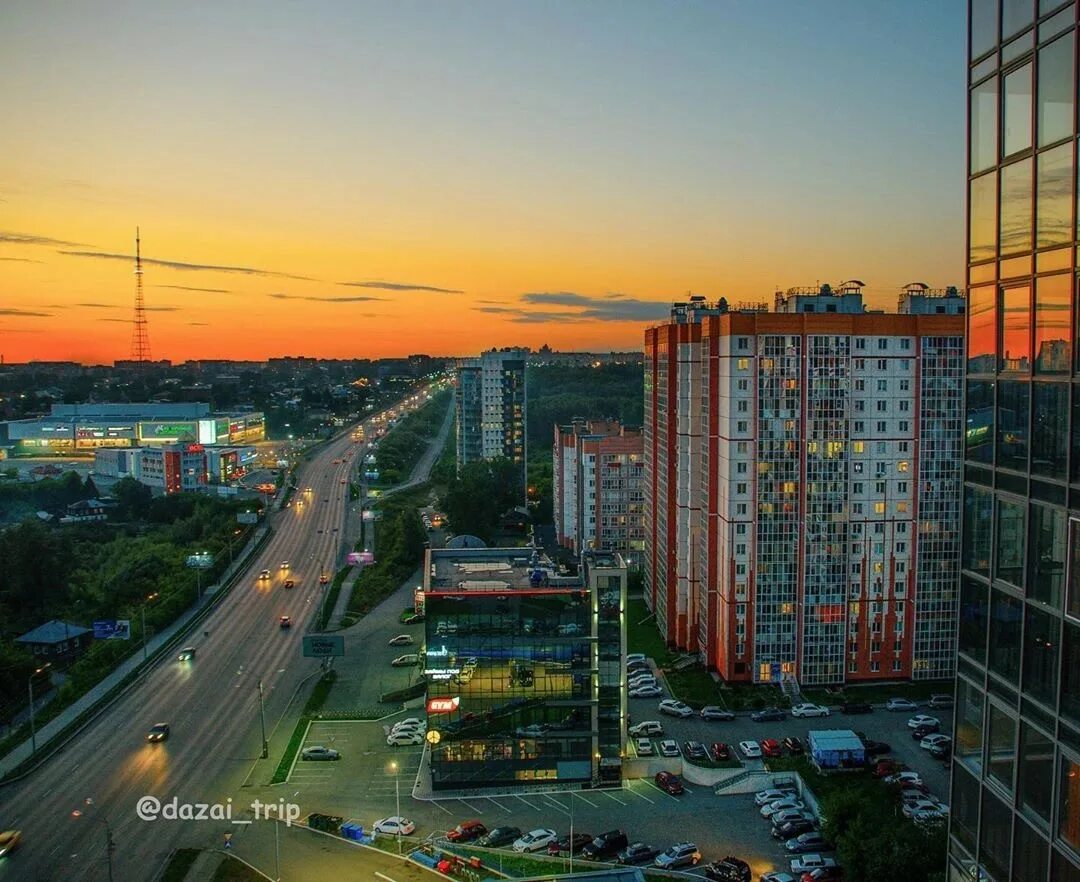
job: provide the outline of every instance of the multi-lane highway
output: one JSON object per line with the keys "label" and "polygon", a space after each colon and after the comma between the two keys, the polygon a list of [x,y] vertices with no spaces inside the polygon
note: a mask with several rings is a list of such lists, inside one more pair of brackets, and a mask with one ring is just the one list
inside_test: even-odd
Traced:
{"label": "multi-lane highway", "polygon": [[[107,833],[112,831],[114,880],[150,880],[172,848],[180,844],[221,845],[227,822],[143,820],[136,815],[136,802],[145,795],[187,803],[224,803],[232,796],[237,815],[246,808],[239,787],[261,751],[259,681],[263,686],[267,727],[280,717],[300,683],[318,670],[319,661],[301,658],[301,638],[313,620],[325,590],[319,583],[320,572],[332,573],[342,543],[349,478],[365,447],[346,434],[320,448],[298,471],[292,505],[268,516],[273,533],[242,578],[187,642],[197,650],[191,663],[166,658],[63,750],[25,780],[0,790],[0,827],[22,829],[23,847],[0,865],[0,880],[108,880]],[[167,722],[172,730],[165,743],[147,743],[147,730],[157,722]],[[282,615],[291,617],[291,629],[278,626]],[[258,579],[263,568],[270,570],[270,580]],[[286,577],[295,580],[294,589],[284,589]]]}

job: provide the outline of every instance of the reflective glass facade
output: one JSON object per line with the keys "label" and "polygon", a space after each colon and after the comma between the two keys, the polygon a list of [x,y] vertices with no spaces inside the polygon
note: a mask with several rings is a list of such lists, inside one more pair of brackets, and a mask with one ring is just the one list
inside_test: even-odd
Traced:
{"label": "reflective glass facade", "polygon": [[[584,579],[547,579],[519,588],[510,578],[500,587],[490,580],[474,582],[470,590],[443,591],[439,585],[425,592],[426,642],[422,655],[428,684],[428,727],[439,739],[430,746],[429,762],[433,790],[561,784],[591,786],[620,785],[625,719],[625,690],[621,679],[624,644],[625,568],[584,567]],[[507,554],[521,553],[522,549],[506,549]]]}
{"label": "reflective glass facade", "polygon": [[968,278],[971,304],[968,325],[965,468],[957,698],[950,835],[950,879],[1080,880],[1080,609],[1072,602],[1072,583],[1080,578],[1080,364],[1077,357],[1077,75],[1076,3],[1056,0],[969,0],[969,79]]}

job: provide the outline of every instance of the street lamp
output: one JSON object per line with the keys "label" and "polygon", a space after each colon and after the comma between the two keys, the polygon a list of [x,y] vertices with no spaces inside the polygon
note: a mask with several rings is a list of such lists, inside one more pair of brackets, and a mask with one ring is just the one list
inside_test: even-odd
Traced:
{"label": "street lamp", "polygon": [[51,667],[51,663],[47,663],[33,671],[28,680],[29,702],[29,710],[32,741],[32,756],[36,751],[36,734],[34,716],[34,707],[33,684],[34,677]]}
{"label": "street lamp", "polygon": [[[113,882],[113,856],[116,847],[114,842],[110,825],[105,814],[99,816],[96,812],[92,815],[85,815],[89,818],[100,822],[104,825],[106,832],[106,845],[108,865],[108,876],[109,882]],[[77,818],[84,816],[84,812],[78,809],[76,809],[71,812],[72,817]],[[91,806],[94,804],[92,798],[87,797],[84,801],[84,805]]]}
{"label": "street lamp", "polygon": [[400,801],[399,778],[398,773],[399,769],[397,761],[391,761],[390,767],[394,774],[395,782],[396,811],[397,823],[397,841],[399,856],[402,854],[401,826]]}
{"label": "street lamp", "polygon": [[261,678],[258,682],[259,701],[262,741],[261,758],[268,758],[268,744],[266,736],[265,716],[264,707],[264,692]]}
{"label": "street lamp", "polygon": [[157,598],[160,595],[156,592],[149,595],[140,607],[142,631],[142,635],[144,664],[147,660],[148,651],[147,648],[147,635],[145,613],[146,605],[150,602]]}

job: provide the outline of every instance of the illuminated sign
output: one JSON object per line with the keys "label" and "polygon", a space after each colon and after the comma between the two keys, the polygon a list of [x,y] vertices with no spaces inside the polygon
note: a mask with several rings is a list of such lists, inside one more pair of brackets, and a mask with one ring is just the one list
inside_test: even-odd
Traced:
{"label": "illuminated sign", "polygon": [[460,697],[456,696],[451,698],[432,698],[427,701],[427,713],[431,714],[452,712],[458,709],[460,704]]}
{"label": "illuminated sign", "polygon": [[450,653],[445,645],[438,649],[427,649],[426,654],[427,658],[438,657],[448,657]]}
{"label": "illuminated sign", "polygon": [[426,669],[424,673],[432,679],[435,680],[448,680],[452,677],[458,675],[460,672],[460,668],[446,668],[442,669]]}

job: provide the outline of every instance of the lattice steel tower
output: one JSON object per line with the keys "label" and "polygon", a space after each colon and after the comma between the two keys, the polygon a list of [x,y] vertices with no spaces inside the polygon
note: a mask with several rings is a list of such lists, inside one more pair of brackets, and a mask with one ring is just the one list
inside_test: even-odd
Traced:
{"label": "lattice steel tower", "polygon": [[131,357],[134,362],[148,363],[151,359],[151,354],[148,333],[148,323],[145,310],[143,290],[139,228],[137,226],[136,235],[136,257],[135,266],[136,286]]}

